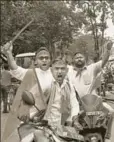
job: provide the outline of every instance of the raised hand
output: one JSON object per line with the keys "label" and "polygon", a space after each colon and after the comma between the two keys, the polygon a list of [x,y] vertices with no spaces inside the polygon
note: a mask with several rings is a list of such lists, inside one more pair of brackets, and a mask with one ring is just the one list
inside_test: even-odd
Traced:
{"label": "raised hand", "polygon": [[106,44],[106,48],[109,50],[111,50],[113,43],[112,41],[108,41]]}
{"label": "raised hand", "polygon": [[9,42],[8,42],[4,45],[1,47],[1,51],[6,55],[9,53],[12,53],[13,45],[12,46],[12,41],[11,41]]}

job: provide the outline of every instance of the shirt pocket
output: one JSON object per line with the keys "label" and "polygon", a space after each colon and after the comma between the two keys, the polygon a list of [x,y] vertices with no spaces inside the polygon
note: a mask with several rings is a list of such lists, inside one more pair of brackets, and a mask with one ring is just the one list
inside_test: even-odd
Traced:
{"label": "shirt pocket", "polygon": [[84,75],[83,73],[83,77],[84,85],[90,85],[91,83],[91,75],[89,73],[85,73]]}

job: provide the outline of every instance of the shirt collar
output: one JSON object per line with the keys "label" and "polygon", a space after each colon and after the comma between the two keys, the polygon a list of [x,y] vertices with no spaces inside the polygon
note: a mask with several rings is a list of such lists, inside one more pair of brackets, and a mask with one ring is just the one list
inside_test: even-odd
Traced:
{"label": "shirt collar", "polygon": [[82,68],[80,68],[74,67],[75,72],[76,71],[82,71],[87,69],[87,65],[86,65]]}
{"label": "shirt collar", "polygon": [[[67,84],[68,80],[68,79],[65,78],[63,81],[62,85],[59,87],[62,88]],[[58,86],[60,85],[58,83],[54,78],[53,82]]]}
{"label": "shirt collar", "polygon": [[50,67],[49,69],[45,71],[40,68],[38,68],[40,72],[45,73],[51,72],[50,71]]}

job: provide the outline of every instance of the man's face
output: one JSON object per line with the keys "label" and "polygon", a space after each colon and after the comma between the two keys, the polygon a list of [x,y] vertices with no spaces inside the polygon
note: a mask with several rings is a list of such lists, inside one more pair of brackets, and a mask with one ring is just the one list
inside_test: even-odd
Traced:
{"label": "man's face", "polygon": [[40,51],[36,56],[36,60],[35,63],[36,63],[38,67],[45,71],[49,69],[50,63],[51,59],[50,61],[50,56],[49,52],[42,50],[44,51]]}
{"label": "man's face", "polygon": [[61,62],[57,62],[52,65],[52,70],[51,68],[53,76],[58,83],[61,84],[62,84],[65,77],[68,71],[68,69],[66,65],[67,64],[65,64]]}
{"label": "man's face", "polygon": [[73,59],[74,63],[74,65],[78,68],[80,68],[84,67],[85,63],[86,63],[84,55],[80,53],[77,53],[74,57]]}

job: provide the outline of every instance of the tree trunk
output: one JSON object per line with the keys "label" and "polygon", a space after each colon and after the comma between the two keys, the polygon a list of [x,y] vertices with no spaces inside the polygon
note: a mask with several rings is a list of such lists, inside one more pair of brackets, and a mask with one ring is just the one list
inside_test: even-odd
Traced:
{"label": "tree trunk", "polygon": [[[96,57],[95,61],[96,63],[99,59],[99,40],[98,31],[96,19],[95,17],[94,21],[95,25],[94,23],[95,26],[94,30],[95,28],[95,51]],[[95,10],[93,5],[93,9],[94,15],[96,15]]]}
{"label": "tree trunk", "polygon": [[103,55],[104,51],[103,45],[104,43],[104,30],[105,30],[104,26],[105,18],[105,13],[106,15],[104,6],[103,4],[102,15],[101,19],[102,18],[101,20],[102,24],[102,29],[101,30],[102,34],[101,39],[101,43],[100,44],[102,48],[101,51],[101,57]]}
{"label": "tree trunk", "polygon": [[52,41],[50,40],[48,43],[49,52],[50,52],[52,60],[54,58],[55,48],[55,47]]}

